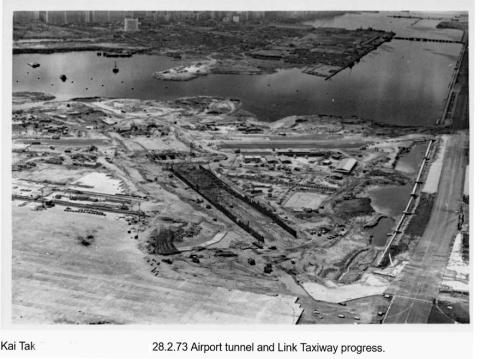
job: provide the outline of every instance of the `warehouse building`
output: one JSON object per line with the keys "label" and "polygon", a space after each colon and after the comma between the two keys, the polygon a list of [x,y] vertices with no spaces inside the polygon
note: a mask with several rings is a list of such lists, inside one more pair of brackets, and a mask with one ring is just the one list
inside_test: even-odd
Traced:
{"label": "warehouse building", "polygon": [[335,169],[336,172],[338,172],[346,174],[350,174],[355,166],[356,166],[357,162],[358,161],[353,158],[345,158],[338,163]]}

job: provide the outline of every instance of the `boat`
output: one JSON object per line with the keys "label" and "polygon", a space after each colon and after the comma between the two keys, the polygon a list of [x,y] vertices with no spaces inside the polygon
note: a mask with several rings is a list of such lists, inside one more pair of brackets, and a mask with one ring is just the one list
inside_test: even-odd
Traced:
{"label": "boat", "polygon": [[31,63],[28,63],[29,66],[33,68],[37,68],[40,67],[40,64],[35,62]]}
{"label": "boat", "polygon": [[106,57],[131,57],[133,54],[133,52],[123,50],[125,51],[117,52],[103,52],[103,56]]}

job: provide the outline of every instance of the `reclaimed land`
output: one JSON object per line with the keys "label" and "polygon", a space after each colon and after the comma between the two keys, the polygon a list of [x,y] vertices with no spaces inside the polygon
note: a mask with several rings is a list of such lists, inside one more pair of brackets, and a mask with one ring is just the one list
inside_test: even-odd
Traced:
{"label": "reclaimed land", "polygon": [[111,28],[99,26],[91,27],[83,25],[62,26],[41,24],[14,25],[13,54],[32,53],[50,53],[72,51],[93,51],[126,52],[130,55],[137,53],[149,53],[164,54],[172,57],[196,60],[213,56],[219,62],[209,70],[215,73],[249,73],[270,72],[278,68],[293,67],[301,67],[307,73],[328,78],[345,68],[351,67],[368,53],[394,37],[395,33],[372,29],[315,28],[311,26],[264,22],[255,24],[239,24],[203,25],[171,24],[165,25],[143,24],[139,32],[125,33],[120,26]]}
{"label": "reclaimed land", "polygon": [[[45,93],[14,93],[13,116],[13,177],[14,247],[14,322],[83,323],[107,322],[115,323],[146,322],[209,322],[229,316],[233,322],[296,323],[379,322],[377,312],[385,310],[388,300],[380,295],[371,267],[376,253],[364,225],[378,217],[364,191],[367,186],[403,184],[413,180],[392,168],[393,160],[405,143],[430,138],[430,130],[401,127],[385,127],[357,118],[345,118],[325,115],[293,116],[268,124],[258,121],[253,114],[246,118],[239,100],[203,96],[165,101],[128,99],[89,98],[58,101]],[[288,139],[294,147],[276,151],[270,149],[251,155],[222,145],[242,139],[248,143],[260,135],[266,138]],[[361,293],[375,293],[374,297],[348,296],[348,306],[332,303],[332,293],[345,284],[363,288]],[[355,146],[313,147],[312,142],[339,136]],[[255,305],[242,311],[237,304],[243,299]],[[345,171],[341,163],[347,158],[356,165]],[[297,199],[295,207],[285,205],[292,196]],[[307,192],[322,199],[313,203]],[[76,312],[67,303],[75,303],[81,312]],[[297,140],[307,148],[294,148]],[[142,306],[152,307],[140,315]],[[86,272],[81,272],[86,263],[90,263]],[[161,301],[167,291],[173,294]],[[56,280],[56,274],[68,279]],[[314,289],[323,286],[320,295]],[[37,274],[31,277],[29,267]],[[93,288],[87,283],[94,278]],[[158,298],[155,306],[150,298]]]}

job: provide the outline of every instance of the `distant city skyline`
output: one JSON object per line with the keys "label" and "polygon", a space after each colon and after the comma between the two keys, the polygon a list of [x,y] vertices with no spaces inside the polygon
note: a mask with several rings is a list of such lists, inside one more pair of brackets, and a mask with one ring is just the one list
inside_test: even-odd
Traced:
{"label": "distant city skyline", "polygon": [[[125,18],[137,18],[144,23],[168,23],[176,21],[197,21],[216,20],[226,22],[244,22],[252,20],[267,19],[288,19],[317,16],[320,12],[315,11],[15,11],[13,17],[14,23],[27,24],[31,22],[40,22],[57,25],[96,23],[123,23]],[[322,14],[335,13],[339,12],[321,12]]]}

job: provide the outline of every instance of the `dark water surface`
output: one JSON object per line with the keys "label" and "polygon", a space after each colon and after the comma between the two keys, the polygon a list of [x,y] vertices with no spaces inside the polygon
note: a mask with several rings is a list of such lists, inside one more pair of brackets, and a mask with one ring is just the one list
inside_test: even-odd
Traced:
{"label": "dark water surface", "polygon": [[[405,185],[395,185],[372,188],[368,192],[372,199],[372,205],[376,211],[391,217],[382,218],[376,226],[368,230],[368,234],[373,235],[373,244],[377,246],[383,246],[390,233],[396,224],[396,220],[400,217],[410,198],[409,195],[412,188],[411,184]],[[427,142],[421,142],[414,145],[408,153],[401,155],[396,165],[395,169],[401,172],[412,178],[415,177],[423,159],[427,146]]]}
{"label": "dark water surface", "polygon": [[409,195],[412,188],[412,184],[407,184],[405,185],[393,185],[373,187],[368,192],[369,196],[372,200],[372,207],[378,212],[394,218],[398,217],[402,214],[409,199]]}
{"label": "dark water surface", "polygon": [[368,233],[373,236],[373,242],[372,242],[374,246],[380,246],[380,247],[384,246],[389,235],[395,225],[395,221],[391,218],[387,217],[381,219],[376,226],[368,230]]}
{"label": "dark water surface", "polygon": [[367,232],[373,236],[373,244],[376,246],[384,246],[389,234],[391,233],[396,223],[396,220],[399,218],[408,202],[411,189],[411,184],[405,185],[394,185],[374,187],[367,191],[368,195],[372,200],[371,204],[375,211],[386,215],[389,217],[382,218],[376,226],[369,229]]}
{"label": "dark water surface", "polygon": [[409,152],[403,155],[401,155],[395,167],[395,169],[406,174],[406,175],[415,176],[423,160],[426,150],[428,146],[426,142],[422,142],[424,143],[419,143],[413,146]]}
{"label": "dark water surface", "polygon": [[[273,74],[255,75],[210,75],[185,82],[158,81],[151,76],[153,72],[180,65],[181,63],[165,56],[153,55],[136,55],[130,58],[120,58],[114,59],[97,56],[95,52],[80,52],[43,55],[39,54],[14,55],[13,60],[13,91],[39,91],[51,93],[62,99],[80,96],[100,96],[148,99],[168,99],[185,96],[210,95],[241,98],[245,109],[255,113],[261,120],[272,121],[292,114],[314,114],[357,115],[364,118],[392,124],[431,125],[440,116],[448,85],[456,60],[461,48],[460,44],[424,43],[393,40],[367,55],[351,69],[344,70],[330,80],[302,73],[300,69],[281,70]],[[427,37],[457,39],[461,37],[461,31],[434,29],[438,21],[424,20],[412,25],[415,20],[390,18],[383,14],[368,14],[347,14],[317,21],[314,26],[336,26],[352,28],[369,26]],[[42,65],[35,70],[28,66],[27,62],[37,62]],[[115,60],[120,70],[118,74],[112,73]],[[64,73],[68,79],[63,83],[60,77]]]}

